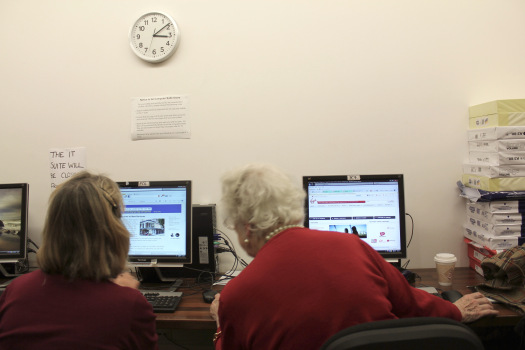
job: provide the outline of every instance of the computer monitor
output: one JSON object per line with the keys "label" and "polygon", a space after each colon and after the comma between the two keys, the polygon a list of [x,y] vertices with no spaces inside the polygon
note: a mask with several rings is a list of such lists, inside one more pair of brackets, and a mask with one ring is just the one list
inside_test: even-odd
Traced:
{"label": "computer monitor", "polygon": [[191,263],[191,225],[192,205],[191,194],[192,186],[191,181],[140,181],[136,182],[118,182],[123,199],[125,208],[122,214],[122,221],[130,233],[129,261],[132,266],[139,267],[181,267],[187,263]]}
{"label": "computer monitor", "polygon": [[406,237],[404,191],[403,174],[385,174],[383,175],[349,175],[327,176],[303,176],[303,185],[307,194],[305,202],[305,226],[313,229],[344,232],[357,235],[386,259],[399,260],[406,257]]}
{"label": "computer monitor", "polygon": [[28,212],[28,191],[29,185],[26,183],[17,183],[13,184],[0,184],[0,273],[7,277],[16,275],[20,273],[19,266],[25,266],[25,264],[20,264],[20,260],[25,260],[27,257],[27,234]]}

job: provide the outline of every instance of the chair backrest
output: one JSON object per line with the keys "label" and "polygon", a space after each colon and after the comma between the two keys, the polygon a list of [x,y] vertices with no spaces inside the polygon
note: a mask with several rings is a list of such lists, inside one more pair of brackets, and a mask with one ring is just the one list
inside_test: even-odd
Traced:
{"label": "chair backrest", "polygon": [[432,350],[484,350],[483,344],[477,335],[467,326],[459,322],[450,319],[430,317],[420,317],[379,321],[361,324],[342,330],[327,340],[320,350],[388,350],[392,349],[407,350],[417,349]]}

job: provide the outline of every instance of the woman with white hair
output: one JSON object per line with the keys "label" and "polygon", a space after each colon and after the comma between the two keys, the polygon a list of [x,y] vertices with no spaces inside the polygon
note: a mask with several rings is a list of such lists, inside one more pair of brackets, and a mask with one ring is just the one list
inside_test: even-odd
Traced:
{"label": "woman with white hair", "polygon": [[254,259],[237,277],[230,281],[216,297],[210,308],[211,315],[216,320],[218,329],[214,339],[216,349],[303,349],[318,349],[332,335],[343,329],[356,324],[373,321],[409,317],[429,316],[444,317],[466,322],[496,313],[489,301],[479,293],[468,294],[454,304],[410,286],[402,274],[356,235],[312,230],[303,227],[305,192],[287,176],[273,166],[261,164],[251,164],[224,175],[222,183],[225,223],[237,232],[240,245]]}

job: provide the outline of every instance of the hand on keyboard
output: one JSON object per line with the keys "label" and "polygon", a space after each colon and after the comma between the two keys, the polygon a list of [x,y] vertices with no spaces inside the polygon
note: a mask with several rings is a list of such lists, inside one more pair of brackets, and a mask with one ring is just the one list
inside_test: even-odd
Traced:
{"label": "hand on keyboard", "polygon": [[171,313],[175,311],[177,307],[181,300],[182,294],[181,292],[171,292],[151,290],[141,290],[142,293],[148,301],[152,306],[155,313]]}

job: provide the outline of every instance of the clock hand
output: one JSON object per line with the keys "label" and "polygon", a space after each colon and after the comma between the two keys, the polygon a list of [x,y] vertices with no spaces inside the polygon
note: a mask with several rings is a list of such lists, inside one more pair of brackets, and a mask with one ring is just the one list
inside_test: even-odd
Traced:
{"label": "clock hand", "polygon": [[154,34],[153,37],[165,37],[166,38],[170,36],[166,35],[160,35]]}
{"label": "clock hand", "polygon": [[[152,38],[150,42],[149,46],[150,48],[153,40],[153,35]],[[148,51],[148,47],[146,47],[145,50],[146,50],[145,53]]]}
{"label": "clock hand", "polygon": [[154,36],[158,36],[156,35],[170,24],[171,23],[167,23],[167,24],[163,26],[160,30],[156,32],[154,31],[153,37]]}

